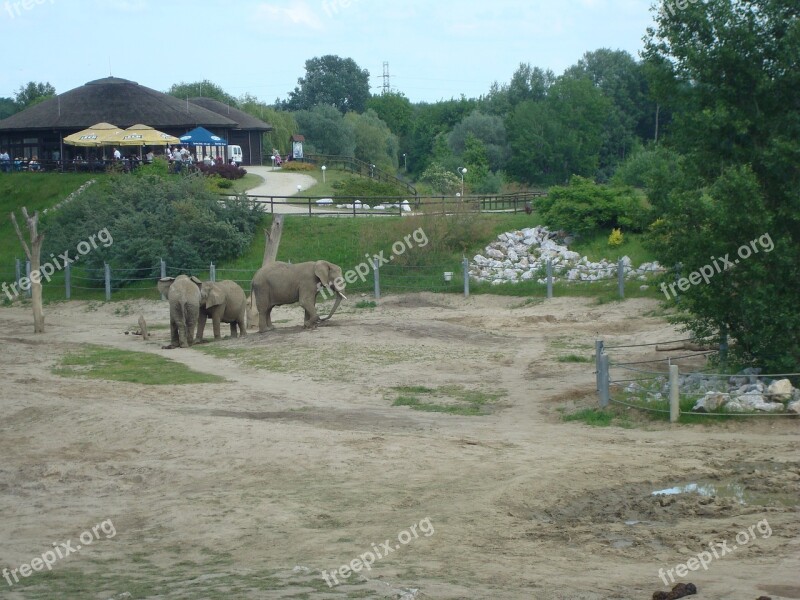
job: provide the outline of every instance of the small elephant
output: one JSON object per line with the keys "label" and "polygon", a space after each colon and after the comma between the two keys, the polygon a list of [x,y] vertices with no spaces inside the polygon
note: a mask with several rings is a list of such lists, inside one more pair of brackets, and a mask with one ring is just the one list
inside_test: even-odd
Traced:
{"label": "small elephant", "polygon": [[170,309],[171,344],[163,347],[167,349],[180,347],[186,348],[192,345],[199,316],[200,296],[200,286],[202,282],[193,276],[180,275],[176,278],[170,277],[161,278],[158,283],[158,290],[163,294],[167,295]]}
{"label": "small elephant", "polygon": [[[251,302],[255,299],[259,314],[259,333],[274,329],[271,320],[271,312],[274,307],[299,302],[305,311],[304,327],[308,329],[332,317],[344,296],[343,292],[345,285],[341,267],[323,260],[293,264],[282,262],[272,262],[258,270],[254,275],[251,286]],[[315,305],[317,295],[324,287],[328,293],[336,294],[336,300],[330,314],[322,319],[318,316]]]}
{"label": "small elephant", "polygon": [[200,287],[200,313],[195,343],[202,342],[205,325],[208,317],[212,317],[214,339],[221,339],[220,322],[229,323],[231,339],[239,336],[246,336],[246,321],[247,303],[244,291],[236,282],[229,280],[224,280],[219,282],[205,281]]}

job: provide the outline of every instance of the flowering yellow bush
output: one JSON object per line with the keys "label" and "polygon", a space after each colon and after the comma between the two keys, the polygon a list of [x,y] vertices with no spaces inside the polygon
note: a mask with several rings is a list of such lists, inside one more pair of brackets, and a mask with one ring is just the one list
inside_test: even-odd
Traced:
{"label": "flowering yellow bush", "polygon": [[608,245],[613,248],[613,247],[617,247],[623,244],[624,240],[623,234],[619,228],[615,228],[617,229],[613,229],[608,239]]}

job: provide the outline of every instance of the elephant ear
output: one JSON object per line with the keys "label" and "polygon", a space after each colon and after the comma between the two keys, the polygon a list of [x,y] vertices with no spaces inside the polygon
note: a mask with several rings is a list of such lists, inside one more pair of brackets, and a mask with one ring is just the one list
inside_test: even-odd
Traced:
{"label": "elephant ear", "polygon": [[159,279],[157,286],[160,293],[166,295],[175,279],[174,277],[166,277]]}
{"label": "elephant ear", "polygon": [[196,284],[199,288],[202,284],[202,281],[198,278],[195,276],[190,276],[190,280]]}
{"label": "elephant ear", "polygon": [[206,299],[205,306],[208,308],[222,304],[226,301],[226,297],[225,292],[216,285],[214,285],[210,290]]}
{"label": "elephant ear", "polygon": [[330,280],[330,264],[326,261],[321,260],[316,262],[314,268],[314,272],[315,276],[319,279],[324,286],[328,287]]}

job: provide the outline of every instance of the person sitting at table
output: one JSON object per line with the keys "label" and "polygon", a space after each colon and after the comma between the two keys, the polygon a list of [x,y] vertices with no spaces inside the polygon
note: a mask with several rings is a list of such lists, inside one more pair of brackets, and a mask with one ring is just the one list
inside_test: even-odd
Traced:
{"label": "person sitting at table", "polygon": [[41,167],[40,166],[38,162],[38,158],[37,156],[33,156],[30,161],[28,165],[28,169],[31,171],[39,171]]}
{"label": "person sitting at table", "polygon": [[145,157],[147,163],[151,163],[153,162],[155,157],[154,153],[152,149],[151,149],[146,153]]}

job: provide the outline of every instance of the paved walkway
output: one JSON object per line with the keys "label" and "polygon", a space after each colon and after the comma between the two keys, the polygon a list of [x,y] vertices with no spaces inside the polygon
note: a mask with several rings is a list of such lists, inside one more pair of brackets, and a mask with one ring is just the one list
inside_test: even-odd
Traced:
{"label": "paved walkway", "polygon": [[[247,191],[247,195],[264,196],[289,196],[298,195],[297,185],[301,186],[300,194],[304,194],[317,183],[316,179],[308,175],[298,173],[284,172],[278,169],[273,171],[271,166],[246,166],[246,170],[263,178],[264,182],[258,186]],[[274,213],[308,213],[308,208],[298,205],[288,205],[277,199],[274,204]]]}

